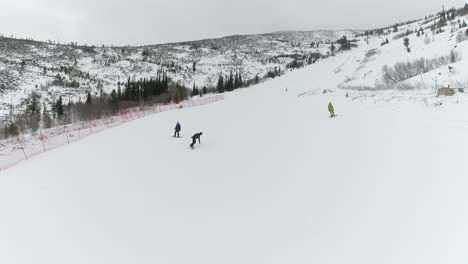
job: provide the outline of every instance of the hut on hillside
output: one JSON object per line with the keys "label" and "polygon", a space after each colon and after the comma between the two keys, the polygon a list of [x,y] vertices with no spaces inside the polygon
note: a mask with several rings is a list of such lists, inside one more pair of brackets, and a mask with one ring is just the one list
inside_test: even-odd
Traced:
{"label": "hut on hillside", "polygon": [[456,94],[457,93],[464,93],[464,88],[452,88],[449,86],[447,87],[445,87],[437,89],[437,96],[452,96]]}

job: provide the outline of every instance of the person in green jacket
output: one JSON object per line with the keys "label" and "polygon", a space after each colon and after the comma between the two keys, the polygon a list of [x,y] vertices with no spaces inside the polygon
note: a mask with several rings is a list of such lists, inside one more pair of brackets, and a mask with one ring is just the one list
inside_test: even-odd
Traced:
{"label": "person in green jacket", "polygon": [[330,117],[335,117],[334,108],[331,102],[329,102],[328,109],[330,113]]}

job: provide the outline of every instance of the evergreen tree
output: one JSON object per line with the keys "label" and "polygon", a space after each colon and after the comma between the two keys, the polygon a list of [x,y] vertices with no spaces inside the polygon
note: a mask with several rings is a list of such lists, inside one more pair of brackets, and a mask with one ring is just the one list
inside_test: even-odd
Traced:
{"label": "evergreen tree", "polygon": [[56,117],[56,101],[50,103],[50,107],[52,115],[52,118],[55,119]]}
{"label": "evergreen tree", "polygon": [[199,90],[196,86],[195,83],[194,83],[192,91],[192,95],[191,95],[192,97],[196,96],[200,94]]}
{"label": "evergreen tree", "polygon": [[58,100],[57,99],[55,110],[57,114],[57,115],[59,118],[63,116],[64,114],[64,110],[62,98],[61,94]]}
{"label": "evergreen tree", "polygon": [[279,75],[279,72],[277,67],[274,67],[274,69],[270,69],[267,74],[267,77],[270,78],[274,79],[275,78]]}
{"label": "evergreen tree", "polygon": [[[349,42],[346,36],[344,36],[337,41],[337,42],[340,46],[340,50],[347,50],[351,49],[351,45],[350,40]],[[332,52],[334,52],[333,50]]]}
{"label": "evergreen tree", "polygon": [[10,137],[14,137],[19,135],[19,129],[18,125],[13,121],[15,120],[10,119],[7,123],[4,129],[4,134],[6,138]]}
{"label": "evergreen tree", "polygon": [[92,104],[92,98],[90,90],[87,95],[86,104]]}
{"label": "evergreen tree", "polygon": [[121,85],[119,85],[117,93],[117,96],[119,100],[122,100],[122,92],[120,86]]}
{"label": "evergreen tree", "polygon": [[225,89],[224,84],[224,79],[222,75],[220,75],[218,80],[217,89],[218,93],[224,93]]}
{"label": "evergreen tree", "polygon": [[233,91],[234,89],[234,77],[232,72],[231,70],[230,75],[228,79],[228,82],[226,87],[226,91]]}
{"label": "evergreen tree", "polygon": [[114,88],[110,94],[109,98],[109,102],[112,108],[112,111],[114,115],[118,112],[119,108],[119,99],[116,91]]}
{"label": "evergreen tree", "polygon": [[439,21],[437,27],[439,28],[443,27],[447,25],[447,15],[445,11],[446,10],[442,10],[442,11],[439,15]]}
{"label": "evergreen tree", "polygon": [[29,120],[29,125],[33,132],[37,131],[39,129],[40,125],[41,114],[40,113],[40,96],[38,93],[34,92],[33,93],[32,92],[27,100],[27,105],[26,112],[28,116]]}
{"label": "evergreen tree", "polygon": [[52,121],[49,112],[47,110],[46,104],[43,104],[42,118],[43,126],[46,130],[47,129],[52,127]]}
{"label": "evergreen tree", "polygon": [[409,42],[409,38],[404,38],[404,45],[406,48],[408,52],[410,52],[410,48],[409,47],[410,43]]}
{"label": "evergreen tree", "polygon": [[242,74],[240,71],[239,76],[239,87],[244,87],[244,82],[242,78]]}
{"label": "evergreen tree", "polygon": [[176,88],[176,90],[174,98],[174,102],[177,103],[178,103],[186,99],[187,99],[187,89],[183,86],[179,85],[179,83],[177,83]]}
{"label": "evergreen tree", "polygon": [[39,103],[40,99],[40,95],[38,93],[34,92],[32,92],[27,100],[27,105],[26,110],[28,114],[35,114],[36,112],[40,112],[40,107]]}

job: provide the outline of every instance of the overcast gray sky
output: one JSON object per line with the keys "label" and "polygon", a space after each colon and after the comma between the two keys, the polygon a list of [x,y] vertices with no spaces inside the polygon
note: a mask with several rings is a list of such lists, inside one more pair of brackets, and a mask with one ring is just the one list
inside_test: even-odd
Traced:
{"label": "overcast gray sky", "polygon": [[59,40],[63,42],[77,41],[81,44],[85,43],[97,45],[106,44],[122,45],[129,44],[136,45],[161,43],[217,37],[235,34],[263,33],[284,30],[345,29],[364,29],[385,26],[400,21],[418,18],[436,12],[444,5],[448,7],[462,7],[467,0],[319,0],[237,0],[233,1],[211,0],[2,0],[0,4],[0,34],[30,37],[40,40]]}

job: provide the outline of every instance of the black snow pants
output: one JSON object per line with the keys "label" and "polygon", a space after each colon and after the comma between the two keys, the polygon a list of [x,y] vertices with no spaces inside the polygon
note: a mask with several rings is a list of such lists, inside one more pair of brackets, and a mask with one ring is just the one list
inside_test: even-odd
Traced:
{"label": "black snow pants", "polygon": [[196,143],[196,138],[192,138],[192,144],[191,142],[190,146],[192,149]]}

